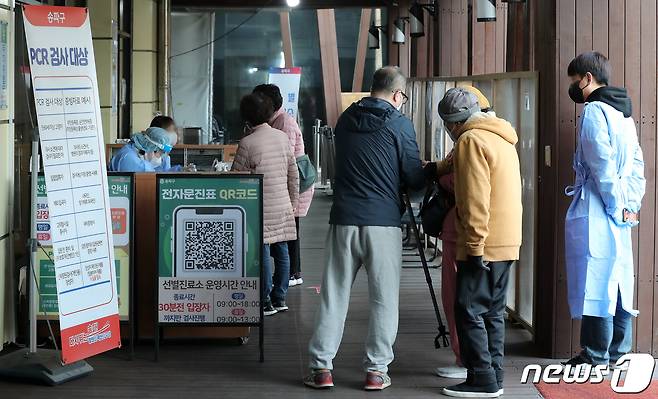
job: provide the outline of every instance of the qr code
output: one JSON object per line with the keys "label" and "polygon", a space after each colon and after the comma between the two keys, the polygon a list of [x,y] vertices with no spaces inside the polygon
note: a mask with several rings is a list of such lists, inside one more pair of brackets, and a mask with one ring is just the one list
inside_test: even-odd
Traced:
{"label": "qr code", "polygon": [[231,221],[185,221],[184,238],[184,270],[195,270],[235,271],[235,224]]}

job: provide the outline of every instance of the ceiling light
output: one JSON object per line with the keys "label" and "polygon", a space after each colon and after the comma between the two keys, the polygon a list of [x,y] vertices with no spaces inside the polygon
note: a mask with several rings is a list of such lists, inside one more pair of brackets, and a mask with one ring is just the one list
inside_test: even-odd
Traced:
{"label": "ceiling light", "polygon": [[368,48],[371,49],[379,49],[380,47],[380,28],[376,26],[374,24],[369,28],[368,35]]}
{"label": "ceiling light", "polygon": [[477,0],[477,22],[489,22],[496,21],[496,0]]}
{"label": "ceiling light", "polygon": [[410,31],[410,37],[421,37],[425,35],[424,28],[424,9],[418,2],[412,5],[409,11]]}
{"label": "ceiling light", "polygon": [[401,18],[397,18],[394,22],[393,26],[393,30],[391,38],[391,42],[398,44],[405,44],[405,21]]}
{"label": "ceiling light", "polygon": [[290,7],[296,7],[300,4],[300,0],[287,0],[287,5]]}

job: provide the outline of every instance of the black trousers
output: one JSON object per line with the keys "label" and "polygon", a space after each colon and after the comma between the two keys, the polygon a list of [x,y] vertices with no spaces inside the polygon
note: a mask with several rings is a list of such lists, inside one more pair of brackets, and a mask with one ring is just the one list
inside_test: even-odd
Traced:
{"label": "black trousers", "polygon": [[300,219],[297,217],[295,218],[297,235],[297,240],[287,242],[289,255],[290,259],[290,277],[299,276],[301,272],[301,267],[300,244],[299,230],[300,224]]}
{"label": "black trousers", "polygon": [[464,367],[468,369],[468,381],[470,385],[481,386],[492,384],[497,382],[502,386],[505,331],[504,314],[509,277],[512,261],[492,262],[488,264],[490,272],[464,262],[459,262],[457,270],[457,299],[455,305],[455,316],[462,360]]}

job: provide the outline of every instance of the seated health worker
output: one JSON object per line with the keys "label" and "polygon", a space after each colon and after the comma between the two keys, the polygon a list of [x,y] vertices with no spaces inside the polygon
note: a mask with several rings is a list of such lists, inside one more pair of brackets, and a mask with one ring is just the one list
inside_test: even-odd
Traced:
{"label": "seated health worker", "polygon": [[[149,127],[157,127],[166,130],[169,138],[169,143],[172,148],[177,144],[178,137],[177,132],[177,125],[172,117],[161,115],[157,115],[152,120]],[[171,165],[171,159],[168,153],[164,153],[162,156],[162,167],[156,168],[156,172],[180,172],[184,170],[183,165]]]}
{"label": "seated health worker", "polygon": [[110,170],[120,172],[152,172],[161,171],[163,154],[170,152],[172,148],[170,144],[170,139],[167,132],[162,128],[152,127],[143,132],[133,134],[130,142],[122,147],[112,158],[110,164]]}

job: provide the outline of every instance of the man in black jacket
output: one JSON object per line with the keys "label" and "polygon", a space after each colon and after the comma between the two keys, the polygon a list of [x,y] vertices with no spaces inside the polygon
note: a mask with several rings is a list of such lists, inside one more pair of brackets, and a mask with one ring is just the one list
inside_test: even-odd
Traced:
{"label": "man in black jacket", "polygon": [[382,390],[391,385],[387,367],[393,360],[393,345],[397,334],[399,291],[402,248],[401,215],[404,206],[401,200],[401,187],[417,190],[423,187],[425,179],[413,125],[399,110],[408,99],[405,93],[406,79],[397,67],[385,67],[375,72],[370,96],[350,106],[340,118],[335,129],[336,169],[333,205],[330,218],[330,228],[326,248],[326,262],[321,291],[321,301],[316,317],[314,334],[309,345],[311,374],[304,380],[305,384],[314,388],[333,387],[332,361],[336,354],[341,340],[353,281],[362,264],[367,271],[369,283],[370,315],[364,366],[367,373],[365,390]]}

